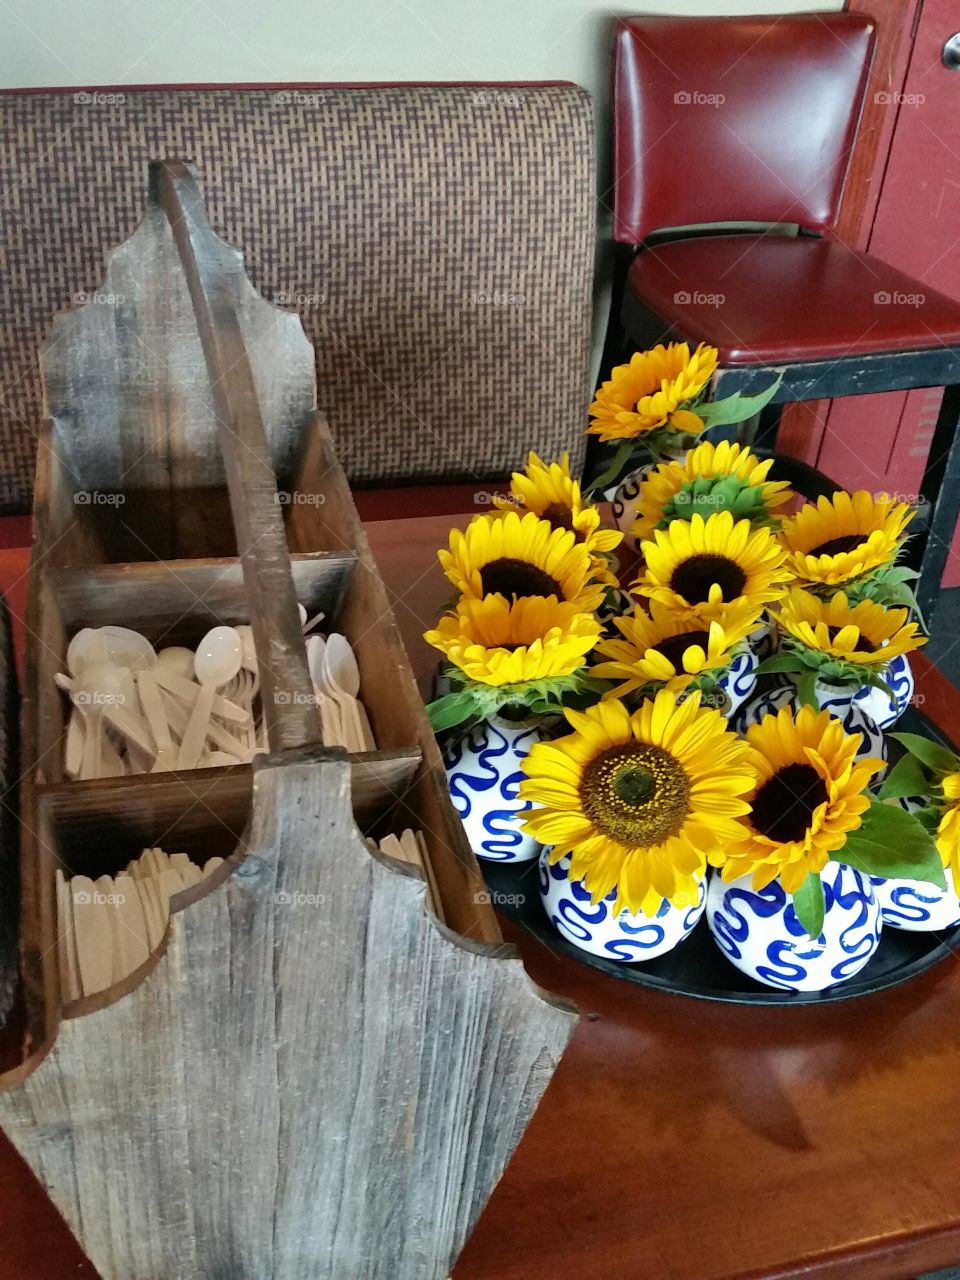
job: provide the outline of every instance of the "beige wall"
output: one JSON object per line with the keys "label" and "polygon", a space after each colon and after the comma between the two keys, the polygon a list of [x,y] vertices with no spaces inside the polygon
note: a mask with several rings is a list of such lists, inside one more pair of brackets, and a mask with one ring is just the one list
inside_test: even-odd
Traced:
{"label": "beige wall", "polygon": [[102,0],[9,0],[0,6],[0,87],[228,81],[312,80],[316,81],[570,79],[601,95],[607,78],[610,16],[630,11],[692,13],[776,12],[842,8],[842,0],[645,0],[641,3],[613,4],[597,0],[327,0]]}

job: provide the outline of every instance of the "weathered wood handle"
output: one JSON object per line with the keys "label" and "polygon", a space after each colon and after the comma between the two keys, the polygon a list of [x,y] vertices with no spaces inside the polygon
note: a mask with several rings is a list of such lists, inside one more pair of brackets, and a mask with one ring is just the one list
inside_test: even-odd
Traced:
{"label": "weathered wood handle", "polygon": [[271,748],[277,750],[321,741],[321,729],[305,656],[273,459],[267,441],[255,381],[235,302],[243,276],[242,258],[211,231],[195,179],[185,163],[170,160],[151,162],[151,197],[158,201],[170,223],[192,301],[210,379],[227,482],[260,670],[263,709]]}

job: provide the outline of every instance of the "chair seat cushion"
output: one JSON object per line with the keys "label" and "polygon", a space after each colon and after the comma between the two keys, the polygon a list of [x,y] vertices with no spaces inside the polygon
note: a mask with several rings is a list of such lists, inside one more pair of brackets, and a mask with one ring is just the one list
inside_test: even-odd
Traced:
{"label": "chair seat cushion", "polygon": [[828,239],[777,235],[712,235],[665,243],[640,252],[631,265],[623,314],[632,337],[637,301],[653,312],[685,339],[717,346],[722,364],[777,364],[960,344],[960,304],[875,258]]}

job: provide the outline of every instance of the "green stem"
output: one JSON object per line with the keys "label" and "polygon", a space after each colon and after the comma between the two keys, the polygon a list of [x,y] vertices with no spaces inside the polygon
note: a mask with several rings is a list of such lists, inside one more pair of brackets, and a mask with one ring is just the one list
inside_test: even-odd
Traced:
{"label": "green stem", "polygon": [[600,494],[615,480],[619,478],[621,472],[628,461],[635,447],[635,442],[631,440],[621,442],[609,466],[597,477],[592,481],[585,495],[591,497],[595,494]]}

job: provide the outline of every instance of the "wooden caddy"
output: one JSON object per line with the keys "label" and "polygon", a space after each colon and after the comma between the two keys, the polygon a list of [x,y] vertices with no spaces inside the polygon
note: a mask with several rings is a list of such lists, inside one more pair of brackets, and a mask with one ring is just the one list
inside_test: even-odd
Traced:
{"label": "wooden caddy", "polygon": [[[297,317],[270,306],[247,281],[240,254],[211,233],[189,168],[171,160],[151,164],[148,206],[138,230],[110,255],[103,289],[85,306],[57,317],[42,356],[48,415],[39,448],[22,723],[21,958],[28,1026],[24,1060],[0,1080],[0,1119],[106,1280],[428,1279],[446,1275],[544,1091],[575,1024],[572,1009],[539,993],[501,936],[477,867],[450,802],[440,758],[381,582],[325,426],[315,410],[314,355]],[[156,644],[195,643],[212,624],[248,622],[253,626],[271,752],[251,765],[76,782],[62,776],[65,704],[52,679],[77,628],[117,622],[138,628]],[[92,998],[63,1005],[56,942],[56,873],[113,875],[146,846],[228,859],[215,874],[176,897],[164,943],[131,978]],[[358,755],[323,747],[297,612],[297,598],[354,643],[378,750]],[[429,855],[420,869],[383,856],[370,839],[410,826],[423,830]],[[437,915],[425,910],[426,880]]]}

